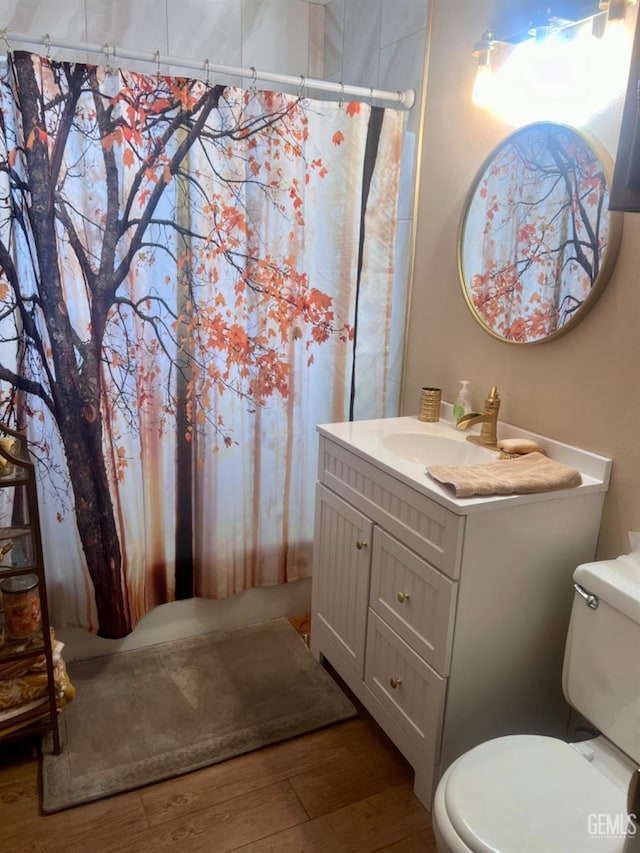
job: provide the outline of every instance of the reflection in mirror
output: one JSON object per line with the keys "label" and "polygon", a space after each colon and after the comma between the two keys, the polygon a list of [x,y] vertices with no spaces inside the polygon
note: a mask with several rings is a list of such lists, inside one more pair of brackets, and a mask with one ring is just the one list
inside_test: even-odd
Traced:
{"label": "reflection in mirror", "polygon": [[505,139],[485,160],[470,190],[460,228],[458,254],[460,278],[466,302],[479,323],[496,338],[513,343],[537,343],[555,338],[572,328],[590,310],[607,281],[615,262],[622,232],[622,215],[608,211],[609,174],[602,155],[582,133],[565,125],[541,121],[522,128]]}

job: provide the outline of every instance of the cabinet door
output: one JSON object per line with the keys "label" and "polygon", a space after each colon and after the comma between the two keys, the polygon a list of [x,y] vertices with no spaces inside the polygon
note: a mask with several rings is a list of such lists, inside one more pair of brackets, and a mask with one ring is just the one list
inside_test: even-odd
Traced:
{"label": "cabinet door", "polygon": [[370,548],[373,524],[369,519],[324,487],[318,484],[316,496],[316,511],[313,564],[313,597],[312,640],[315,631],[322,634],[330,648],[320,647],[321,652],[333,652],[339,654],[358,675],[363,679],[366,624],[368,607],[370,567]]}

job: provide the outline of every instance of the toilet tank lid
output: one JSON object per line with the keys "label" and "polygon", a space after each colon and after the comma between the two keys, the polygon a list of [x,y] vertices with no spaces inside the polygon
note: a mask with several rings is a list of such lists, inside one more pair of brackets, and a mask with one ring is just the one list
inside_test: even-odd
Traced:
{"label": "toilet tank lid", "polygon": [[605,602],[636,622],[640,624],[640,554],[636,553],[619,557],[614,560],[595,562],[581,565],[575,571],[573,577],[576,582]]}

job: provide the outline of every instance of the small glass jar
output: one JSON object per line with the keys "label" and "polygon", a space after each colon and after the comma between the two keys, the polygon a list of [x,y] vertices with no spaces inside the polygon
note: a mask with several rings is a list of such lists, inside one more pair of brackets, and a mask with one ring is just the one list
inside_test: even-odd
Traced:
{"label": "small glass jar", "polygon": [[26,639],[38,633],[41,628],[41,610],[37,576],[33,574],[14,576],[4,579],[0,585],[4,600],[5,622],[7,636],[12,639]]}
{"label": "small glass jar", "polygon": [[[0,477],[13,477],[15,474],[15,465],[0,453]],[[0,440],[0,448],[10,454],[15,456],[18,451],[15,440],[12,438],[2,437]]]}

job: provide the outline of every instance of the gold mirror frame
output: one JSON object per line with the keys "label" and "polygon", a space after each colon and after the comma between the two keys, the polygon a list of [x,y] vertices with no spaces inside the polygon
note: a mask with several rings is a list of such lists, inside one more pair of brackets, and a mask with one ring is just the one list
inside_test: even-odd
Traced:
{"label": "gold mirror frame", "polygon": [[458,271],[464,297],[475,319],[492,336],[507,343],[536,344],[552,340],[571,330],[593,307],[609,279],[616,261],[622,233],[623,214],[608,211],[612,166],[610,158],[579,130],[553,122],[539,122],[522,127],[504,139],[488,156],[477,173],[467,197],[458,235]]}

